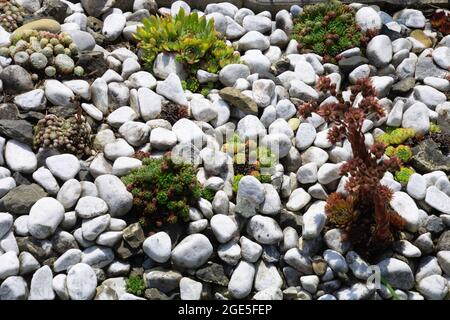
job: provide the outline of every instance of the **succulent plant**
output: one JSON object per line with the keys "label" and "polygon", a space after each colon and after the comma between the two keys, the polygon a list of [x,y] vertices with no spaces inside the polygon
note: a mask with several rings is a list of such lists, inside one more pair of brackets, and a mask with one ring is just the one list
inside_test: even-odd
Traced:
{"label": "succulent plant", "polygon": [[299,42],[299,51],[303,53],[312,52],[323,56],[328,61],[334,61],[337,55],[343,51],[355,47],[359,47],[365,39],[365,34],[360,31],[356,23],[354,10],[349,6],[335,0],[328,0],[321,3],[306,5],[300,15],[294,19],[294,28],[291,37]]}
{"label": "succulent plant", "polygon": [[385,154],[390,157],[395,156],[399,158],[403,163],[407,163],[412,157],[412,152],[410,147],[405,145],[400,145],[396,147],[391,146],[387,147],[385,151]]}
{"label": "succulent plant", "polygon": [[410,167],[401,167],[400,170],[396,171],[394,176],[396,180],[402,184],[402,185],[406,185],[408,182],[411,175],[415,173],[415,171]]}
{"label": "succulent plant", "polygon": [[131,275],[130,277],[126,279],[126,291],[136,296],[141,296],[143,295],[146,288],[146,285],[144,280],[142,276],[138,275]]}
{"label": "succulent plant", "polygon": [[413,129],[409,128],[400,128],[392,129],[388,128],[386,133],[385,133],[381,135],[376,138],[377,142],[379,142],[383,143],[387,146],[393,145],[397,145],[403,143],[409,139],[415,137],[415,133]]}
{"label": "succulent plant", "polygon": [[188,118],[189,116],[189,111],[187,107],[183,106],[171,101],[164,101],[162,105],[160,116],[160,118],[166,120],[172,124],[172,125],[182,118]]}
{"label": "succulent plant", "polygon": [[211,73],[216,73],[227,64],[234,63],[239,63],[240,58],[238,54],[235,54],[234,49],[225,42],[214,28],[214,23],[213,19],[209,20],[195,12],[187,15],[182,8],[179,13],[173,17],[169,15],[164,17],[154,16],[143,20],[143,26],[138,28],[135,37],[139,42],[139,46],[143,53],[142,58],[147,69],[152,70],[154,61],[159,53],[165,52],[176,54],[176,59],[187,67],[188,76],[184,83],[184,87],[196,93],[201,87],[197,79],[197,71],[201,69]]}
{"label": "succulent plant", "polygon": [[246,175],[251,175],[258,179],[261,183],[271,183],[271,176],[268,170],[273,167],[276,162],[276,156],[272,153],[270,149],[261,146],[257,146],[256,142],[252,140],[243,141],[237,133],[234,133],[231,137],[222,147],[222,151],[228,153],[233,157],[234,176],[233,185],[233,191],[237,192],[240,179]]}
{"label": "succulent plant", "polygon": [[29,65],[36,73],[40,73],[48,77],[53,77],[57,75],[63,75],[74,74],[78,76],[83,75],[84,71],[82,67],[76,67],[72,57],[76,55],[78,51],[76,46],[72,39],[68,34],[63,32],[56,34],[44,31],[28,30],[21,34],[11,36],[11,45],[7,48],[2,50],[0,54],[4,56],[9,56],[13,58],[15,63],[24,66]]}
{"label": "succulent plant", "polygon": [[[383,159],[386,145],[380,142],[375,143],[369,147],[365,145],[365,138],[362,128],[364,121],[369,114],[378,119],[385,116],[385,112],[376,97],[377,93],[372,84],[370,78],[359,79],[355,85],[350,87],[350,99],[344,99],[342,92],[338,92],[336,86],[328,76],[321,76],[316,86],[324,95],[329,94],[334,97],[334,101],[318,105],[316,101],[304,102],[299,109],[299,114],[305,119],[310,116],[312,112],[317,112],[331,127],[328,133],[328,140],[332,143],[337,143],[347,137],[352,149],[353,157],[345,162],[340,169],[340,174],[349,177],[345,187],[347,194],[335,193],[328,197],[326,211],[329,223],[333,226],[343,229],[345,236],[349,238],[354,248],[364,256],[370,258],[386,248],[396,239],[397,229],[402,229],[405,224],[403,218],[388,205],[393,195],[392,190],[380,182],[386,171],[396,171],[400,169],[401,161],[398,157],[394,156],[388,159]],[[352,107],[357,96],[362,96],[357,109]]]}
{"label": "succulent plant", "polygon": [[11,32],[13,31],[22,25],[26,16],[28,15],[27,11],[14,0],[0,0],[0,24],[6,31]]}
{"label": "succulent plant", "polygon": [[79,157],[86,156],[88,157],[92,155],[91,142],[91,129],[84,116],[80,115],[76,115],[65,119],[53,114],[49,114],[39,121],[35,127],[34,142],[34,146],[37,150],[41,147],[52,149],[55,149],[61,152],[71,153]]}
{"label": "succulent plant", "polygon": [[195,167],[193,165],[180,162],[174,162],[169,152],[161,158],[154,158],[142,157],[142,166],[133,170],[126,176],[122,177],[122,180],[132,194],[133,198],[134,209],[140,217],[139,221],[143,227],[148,229],[161,228],[165,223],[172,224],[182,221],[188,221],[189,217],[189,206],[196,206],[198,199],[205,196],[211,199],[211,191],[206,191],[197,180]]}

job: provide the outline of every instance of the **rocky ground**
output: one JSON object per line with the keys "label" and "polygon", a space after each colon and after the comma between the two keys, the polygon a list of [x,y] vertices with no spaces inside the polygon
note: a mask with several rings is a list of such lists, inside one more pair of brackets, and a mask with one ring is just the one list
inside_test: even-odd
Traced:
{"label": "rocky ground", "polygon": [[[327,75],[342,89],[364,77],[371,77],[387,116],[379,121],[365,120],[366,143],[371,144],[387,126],[410,128],[426,137],[432,121],[449,131],[450,111],[449,92],[450,36],[441,37],[421,11],[410,9],[389,13],[355,3],[357,24],[363,29],[376,29],[381,33],[370,40],[366,52],[357,47],[343,52],[339,61],[332,65],[314,53],[298,54],[296,41],[289,38],[299,6],[273,14],[263,12],[256,15],[251,10],[224,3],[207,5],[204,14],[214,19],[215,26],[241,54],[243,63],[227,65],[216,75],[199,72],[199,76],[217,81],[228,93],[214,89],[205,97],[182,89],[183,68],[171,55],[163,54],[156,59],[153,74],[145,70],[132,37],[143,18],[157,12],[175,15],[181,7],[190,12],[189,5],[177,0],[170,8],[158,8],[154,0],[112,1],[16,0],[21,5],[40,19],[32,22],[35,29],[69,33],[80,53],[77,65],[82,66],[84,74],[79,76],[70,61],[60,61],[57,68],[69,67],[70,75],[54,78],[34,73],[13,59],[0,55],[0,254],[0,299],[63,300],[194,299],[252,299],[297,300],[400,299],[405,300],[448,299],[450,275],[450,160],[447,152],[434,147],[430,138],[415,142],[413,167],[416,171],[407,184],[398,183],[390,173],[382,179],[395,193],[390,205],[406,220],[406,227],[401,236],[376,262],[385,281],[378,289],[365,281],[372,273],[368,263],[353,250],[349,242],[341,239],[341,230],[326,228],[325,202],[330,192],[343,189],[346,179],[339,176],[341,164],[352,156],[348,141],[334,147],[327,139],[328,127],[318,114],[303,120],[297,114],[297,100],[320,99],[314,86],[319,75]],[[198,181],[216,191],[213,202],[202,198],[190,211],[188,223],[176,224],[149,237],[132,215],[133,198],[120,178],[142,163],[134,157],[136,151],[150,152],[152,156],[186,148],[194,150],[194,157],[202,160],[198,167]],[[223,136],[235,131],[241,136],[276,143],[280,162],[271,168],[271,183],[262,183],[252,176],[242,178],[236,195],[232,191],[233,168],[228,155],[220,151]],[[76,113],[79,102],[93,136],[93,148],[85,152],[78,144],[70,154],[33,148],[33,127],[48,113],[64,116]],[[189,106],[189,117],[172,124],[160,118],[161,106],[167,101]],[[131,274],[143,275],[146,289],[141,298],[126,291],[126,280]],[[10,46],[10,33],[0,27],[0,47]],[[80,158],[71,153],[83,153]]]}

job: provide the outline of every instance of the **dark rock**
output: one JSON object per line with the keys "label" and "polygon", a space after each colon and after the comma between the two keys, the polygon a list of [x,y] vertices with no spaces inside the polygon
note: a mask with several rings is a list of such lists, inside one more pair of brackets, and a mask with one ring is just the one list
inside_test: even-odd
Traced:
{"label": "dark rock", "polygon": [[330,280],[332,281],[327,281],[319,284],[318,289],[319,290],[323,291],[326,293],[331,293],[337,290],[341,287],[341,281],[339,280]]}
{"label": "dark rock", "polygon": [[20,251],[26,251],[33,255],[40,263],[51,257],[55,253],[50,249],[52,248],[48,249],[48,244],[49,244],[48,240],[39,240],[32,237],[16,237],[17,243]]}
{"label": "dark rock", "polygon": [[3,69],[3,70],[0,74],[0,78],[3,83],[4,91],[11,94],[16,94],[26,92],[32,90],[34,87],[34,85],[30,75],[27,70],[20,66],[16,65],[10,65]]}
{"label": "dark rock", "polygon": [[156,288],[149,288],[151,289],[146,289],[144,293],[144,297],[149,300],[169,300],[169,298],[167,295]]}
{"label": "dark rock", "polygon": [[274,75],[278,76],[279,75],[286,71],[290,70],[290,62],[286,59],[282,59],[275,62],[271,69]]}
{"label": "dark rock", "polygon": [[398,32],[389,28],[389,27],[384,24],[383,23],[382,28],[380,34],[388,35],[387,36],[391,39],[389,40],[393,41],[400,38],[404,37],[406,36],[401,33],[402,32]]}
{"label": "dark rock", "polygon": [[52,239],[51,239],[54,251],[55,251],[60,255],[61,255],[70,249],[79,249],[78,243],[76,242],[75,238],[71,237],[64,236],[62,232],[57,232],[53,237]]}
{"label": "dark rock", "polygon": [[81,0],[81,3],[84,9],[89,16],[99,17],[105,10],[105,6],[108,1],[109,0]]}
{"label": "dark rock", "polygon": [[74,115],[76,112],[76,108],[74,107],[73,107],[54,106],[47,109],[50,114],[54,114],[59,117],[66,118],[67,118]]}
{"label": "dark rock", "polygon": [[132,15],[127,16],[126,20],[129,21],[136,21],[140,22],[141,21],[145,18],[147,18],[150,16],[150,12],[146,9],[140,9],[131,14]]}
{"label": "dark rock", "polygon": [[179,287],[179,283],[182,277],[182,274],[176,271],[172,270],[167,270],[159,267],[145,271],[145,277],[147,284],[148,288],[155,288],[165,293],[168,293],[178,288]]}
{"label": "dark rock", "polygon": [[299,231],[301,230],[302,222],[302,216],[286,210],[282,209],[280,213],[280,225],[283,229],[289,226]]}
{"label": "dark rock", "polygon": [[19,111],[16,105],[11,103],[2,103],[4,104],[0,104],[0,119],[5,120],[14,120],[18,119],[19,115]]}
{"label": "dark rock", "polygon": [[431,139],[423,140],[418,146],[412,148],[413,156],[412,161],[413,167],[419,172],[426,173],[440,170],[450,174],[450,158],[442,153],[439,149],[439,145]]}
{"label": "dark rock", "polygon": [[28,112],[19,114],[19,118],[23,120],[25,120],[33,124],[37,124],[38,121],[44,118],[45,115],[42,113],[34,111],[30,111]]}
{"label": "dark rock", "polygon": [[338,64],[341,70],[346,74],[348,74],[352,71],[357,67],[364,64],[368,64],[369,62],[370,61],[366,58],[361,56],[353,56],[351,57],[339,60]]}
{"label": "dark rock", "polygon": [[435,215],[432,215],[428,217],[426,224],[426,229],[427,231],[432,233],[433,234],[438,234],[442,232],[445,228],[445,224],[443,222],[441,218]]}
{"label": "dark rock", "polygon": [[278,78],[271,73],[264,71],[266,72],[259,73],[259,79],[267,79],[272,80],[275,84],[276,85],[282,85],[282,83],[279,78]]}
{"label": "dark rock", "polygon": [[25,176],[19,172],[14,172],[14,174],[12,176],[16,182],[16,185],[29,185],[33,183]]}
{"label": "dark rock", "polygon": [[57,257],[51,257],[47,259],[42,262],[42,265],[49,266],[51,269],[57,259]]}
{"label": "dark rock", "polygon": [[197,278],[204,282],[213,284],[226,287],[227,285],[228,287],[229,280],[225,274],[223,266],[216,263],[210,262],[208,262],[206,267],[197,270],[196,275]]}
{"label": "dark rock", "polygon": [[99,77],[103,75],[109,68],[105,59],[104,60],[103,52],[96,51],[81,52],[78,58],[77,65],[83,67],[86,73],[92,76]]}
{"label": "dark rock", "polygon": [[8,212],[15,214],[28,214],[32,206],[40,199],[47,196],[47,193],[39,185],[32,183],[34,184],[27,185],[23,184],[16,187],[9,191],[2,199],[4,205]]}
{"label": "dark rock", "polygon": [[126,227],[123,231],[123,238],[128,244],[131,248],[136,249],[140,248],[145,240],[146,239],[142,228],[140,224],[138,223],[134,223]]}
{"label": "dark rock", "polygon": [[424,81],[424,78],[431,76],[434,77],[445,78],[449,73],[443,69],[440,68],[434,64],[433,59],[432,57],[420,57],[416,65],[415,76],[416,80]]}
{"label": "dark rock", "polygon": [[28,122],[24,120],[0,120],[0,135],[2,135],[10,138],[15,139],[31,146],[33,142],[33,126]]}
{"label": "dark rock", "polygon": [[91,16],[90,15],[87,19],[87,27],[94,31],[95,32],[101,32],[101,31],[103,27],[103,21],[95,17]]}
{"label": "dark rock", "polygon": [[130,247],[126,241],[122,240],[121,241],[117,246],[115,249],[115,251],[118,257],[119,258],[123,260],[129,259],[131,257],[135,254],[135,250],[134,250]]}
{"label": "dark rock", "polygon": [[415,84],[415,79],[411,77],[407,77],[407,78],[401,80],[393,85],[391,90],[392,94],[397,95],[404,95],[409,92],[414,88]]}
{"label": "dark rock", "polygon": [[258,107],[256,103],[253,99],[248,96],[244,94],[238,89],[230,87],[227,87],[220,90],[219,94],[221,98],[233,106],[241,110],[246,113],[256,115],[258,112]]}
{"label": "dark rock", "polygon": [[280,253],[276,246],[272,245],[264,245],[263,248],[262,258],[265,262],[270,263],[275,263],[279,261],[280,257]]}
{"label": "dark rock", "polygon": [[35,14],[35,15],[39,15],[45,17],[52,17],[56,20],[61,23],[63,23],[65,18],[69,15],[67,14],[68,8],[68,4],[63,2],[59,0],[44,0],[41,9],[38,10]]}
{"label": "dark rock", "polygon": [[436,248],[436,252],[441,251],[445,251],[450,250],[450,230],[446,230],[448,231],[443,232],[439,238],[437,244]]}
{"label": "dark rock", "polygon": [[156,14],[158,9],[158,5],[156,1],[154,0],[148,0],[142,3],[142,7],[143,9],[147,9],[151,14]]}

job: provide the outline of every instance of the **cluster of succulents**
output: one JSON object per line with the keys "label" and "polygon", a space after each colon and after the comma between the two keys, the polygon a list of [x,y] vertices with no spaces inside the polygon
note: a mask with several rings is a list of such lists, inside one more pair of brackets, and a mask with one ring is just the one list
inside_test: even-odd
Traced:
{"label": "cluster of succulents", "polygon": [[276,162],[276,156],[267,147],[258,146],[256,142],[252,140],[243,141],[236,132],[229,140],[229,141],[222,146],[222,151],[232,155],[233,159],[234,174],[235,174],[233,181],[233,191],[237,193],[238,186],[240,179],[246,175],[251,175],[258,179],[261,183],[270,183],[271,179],[270,170]]}
{"label": "cluster of succulents", "polygon": [[403,163],[407,163],[412,157],[412,152],[410,147],[405,145],[400,145],[396,147],[392,146],[388,146],[385,151],[385,154],[390,157],[395,156],[399,158]]}
{"label": "cluster of succulents", "polygon": [[35,128],[34,140],[33,144],[36,149],[39,149],[40,147],[57,150],[61,152],[70,153],[80,157],[86,156],[88,157],[92,155],[91,140],[91,128],[83,115],[76,115],[65,119],[53,114],[48,114],[43,119],[39,120]]}
{"label": "cluster of succulents", "polygon": [[385,133],[381,135],[376,138],[377,142],[379,142],[383,143],[387,146],[394,145],[398,145],[403,143],[409,139],[410,139],[414,138],[416,134],[415,133],[413,129],[409,128],[389,128],[388,126]]}
{"label": "cluster of succulents", "polygon": [[363,47],[363,44],[367,42],[367,35],[360,30],[356,23],[354,10],[349,6],[335,0],[329,0],[324,2],[305,6],[303,12],[294,19],[294,29],[291,35],[292,38],[298,41],[299,51],[303,53],[312,52],[323,56],[325,60],[333,62],[338,54],[348,49],[355,47]]}
{"label": "cluster of succulents", "polygon": [[186,106],[180,105],[174,102],[170,101],[164,101],[162,105],[161,112],[159,117],[162,119],[166,120],[172,124],[172,125],[182,118],[188,118],[189,116],[189,110]]}
{"label": "cluster of succulents", "polygon": [[77,55],[78,50],[76,45],[68,34],[64,32],[57,34],[44,31],[26,30],[25,32],[11,36],[11,46],[0,48],[0,55],[12,58],[16,64],[30,67],[37,72],[45,74],[46,77],[53,77],[56,75],[67,75],[74,74],[78,76],[83,76],[84,72],[83,68],[75,65],[73,57]]}
{"label": "cluster of succulents", "polygon": [[[329,196],[325,209],[328,219],[329,226],[341,228],[346,238],[350,239],[354,249],[367,258],[370,259],[390,245],[398,236],[398,229],[404,228],[405,222],[398,213],[388,206],[394,192],[380,182],[387,171],[400,171],[401,160],[395,155],[385,160],[384,156],[386,145],[380,142],[375,143],[369,147],[365,145],[365,138],[362,128],[364,121],[370,113],[377,119],[385,116],[385,112],[376,97],[376,92],[369,78],[359,79],[355,85],[350,87],[351,94],[348,102],[336,88],[329,77],[322,76],[315,87],[325,95],[329,94],[335,97],[334,101],[323,103],[319,106],[316,101],[306,102],[299,107],[299,114],[306,119],[313,112],[317,112],[331,127],[327,139],[332,143],[337,143],[347,138],[351,146],[353,157],[344,163],[339,173],[349,177],[345,187],[346,194],[335,192]],[[357,108],[352,107],[357,96],[362,97]]]}
{"label": "cluster of succulents", "polygon": [[438,10],[440,11],[437,11],[431,16],[430,21],[432,27],[441,32],[443,36],[450,34],[450,13],[443,10]]}
{"label": "cluster of succulents", "polygon": [[199,16],[197,12],[187,14],[182,8],[177,15],[173,17],[169,15],[161,17],[154,15],[143,21],[143,26],[138,28],[135,36],[139,43],[139,47],[143,53],[142,57],[147,69],[152,70],[154,61],[159,53],[165,52],[170,53],[175,53],[177,60],[185,65],[188,72],[188,76],[184,83],[184,87],[192,92],[196,92],[202,89],[197,78],[197,71],[200,69],[212,73],[217,73],[226,65],[232,63],[238,63],[240,59],[240,55],[235,53],[233,47],[229,46],[214,28],[214,23],[213,19],[208,20],[203,16]]}
{"label": "cluster of succulents", "polygon": [[122,180],[133,196],[133,207],[136,213],[140,216],[139,221],[142,226],[148,230],[153,230],[161,227],[165,224],[174,224],[180,221],[188,221],[189,217],[189,210],[190,206],[196,206],[198,199],[202,197],[211,199],[211,191],[202,187],[198,181],[196,175],[196,170],[193,165],[173,160],[171,155],[168,153],[160,158],[142,158],[142,166],[133,170],[126,176],[122,177]]}
{"label": "cluster of succulents", "polygon": [[28,14],[27,11],[13,0],[0,0],[0,24],[6,31],[11,32],[13,31],[22,25],[25,18]]}

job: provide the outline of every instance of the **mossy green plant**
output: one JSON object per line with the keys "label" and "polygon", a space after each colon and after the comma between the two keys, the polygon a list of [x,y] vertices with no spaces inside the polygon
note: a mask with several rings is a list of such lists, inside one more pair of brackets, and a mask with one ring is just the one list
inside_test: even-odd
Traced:
{"label": "mossy green plant", "polygon": [[400,145],[396,147],[392,146],[387,147],[385,151],[385,154],[390,157],[395,156],[397,156],[403,163],[407,163],[412,157],[412,152],[410,147],[405,145]]}
{"label": "mossy green plant", "polygon": [[415,133],[413,129],[409,128],[402,128],[390,129],[388,128],[385,133],[377,137],[375,141],[383,143],[387,146],[394,145],[398,145],[403,143],[409,139],[415,137]]}
{"label": "mossy green plant", "polygon": [[146,288],[145,282],[142,276],[138,275],[133,275],[126,279],[126,291],[136,296],[141,296],[143,295]]}
{"label": "mossy green plant", "polygon": [[271,183],[271,177],[270,170],[276,163],[276,156],[268,148],[261,146],[257,146],[256,142],[252,140],[243,141],[237,133],[234,133],[222,147],[222,151],[230,154],[233,158],[233,163],[235,176],[233,180],[232,187],[233,191],[237,192],[240,179],[246,175],[251,175],[258,179],[262,183]]}
{"label": "mossy green plant", "polygon": [[441,129],[439,125],[433,122],[430,122],[430,127],[429,132],[432,133],[441,133],[442,130]]}
{"label": "mossy green plant", "polygon": [[400,170],[395,172],[395,180],[399,182],[403,185],[403,184],[407,184],[409,180],[411,175],[415,173],[415,171],[410,167],[401,167]]}
{"label": "mossy green plant", "polygon": [[133,170],[126,176],[122,177],[122,180],[132,194],[135,212],[140,216],[140,222],[143,227],[148,228],[160,228],[164,223],[172,224],[182,221],[187,222],[189,219],[189,206],[196,206],[198,199],[202,197],[212,201],[214,196],[214,192],[203,187],[197,179],[196,174],[196,169],[193,165],[173,160],[169,153],[160,158],[142,158],[142,166]]}
{"label": "mossy green plant", "polygon": [[330,0],[319,3],[305,6],[303,11],[294,21],[294,28],[291,37],[299,42],[299,51],[303,53],[312,52],[321,55],[328,61],[334,62],[337,55],[346,50],[355,47],[361,47],[365,38],[365,34],[361,32],[356,23],[354,10],[349,6],[335,0]]}
{"label": "mossy green plant", "polygon": [[182,8],[177,15],[173,17],[169,15],[161,17],[155,15],[143,20],[143,26],[138,28],[135,37],[139,42],[139,47],[143,53],[142,58],[147,70],[152,70],[154,61],[160,52],[175,53],[176,60],[184,64],[187,68],[188,76],[184,83],[184,87],[193,92],[197,92],[201,87],[197,79],[197,71],[201,69],[211,73],[217,73],[226,65],[232,63],[239,63],[240,59],[239,54],[235,53],[233,47],[229,46],[221,36],[214,28],[214,23],[213,19],[207,20],[205,16],[199,16],[197,11],[187,15]]}

